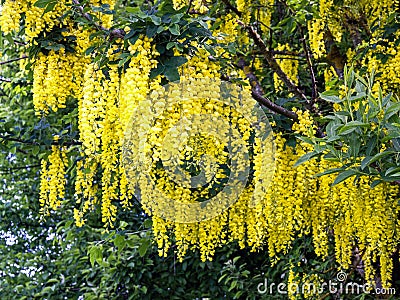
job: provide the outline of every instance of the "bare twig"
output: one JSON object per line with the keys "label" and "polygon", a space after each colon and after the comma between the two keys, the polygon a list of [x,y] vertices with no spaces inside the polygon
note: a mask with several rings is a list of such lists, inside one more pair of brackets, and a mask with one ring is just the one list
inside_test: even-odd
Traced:
{"label": "bare twig", "polygon": [[274,50],[270,50],[271,53],[274,54],[289,56],[293,56],[304,57],[306,56],[306,54],[293,51],[282,51]]}
{"label": "bare twig", "polygon": [[301,39],[303,47],[305,52],[307,64],[308,67],[311,75],[312,87],[312,101],[310,109],[312,110],[315,108],[313,103],[318,96],[317,85],[317,84],[314,71],[313,68],[311,58],[308,49],[306,41],[304,35],[302,39]]}
{"label": "bare twig", "polygon": [[17,58],[11,59],[6,61],[0,62],[0,66],[1,65],[7,64],[12,62],[17,61],[28,58],[28,56],[24,55],[24,56]]}
{"label": "bare twig", "polygon": [[6,167],[0,168],[0,174],[3,175],[9,174],[13,174],[16,172],[21,171],[25,171],[33,168],[37,168],[41,166],[40,164],[36,164],[34,165],[18,166],[14,167],[4,168]]}
{"label": "bare twig", "polygon": [[[17,143],[31,145],[41,145],[40,143],[33,141],[23,140],[18,138],[14,138],[9,136],[1,136],[0,134],[0,139],[3,141],[15,142]],[[79,141],[73,140],[71,141],[65,141],[60,143],[59,141],[53,141],[52,144],[53,145],[70,146],[79,145],[83,144]]]}

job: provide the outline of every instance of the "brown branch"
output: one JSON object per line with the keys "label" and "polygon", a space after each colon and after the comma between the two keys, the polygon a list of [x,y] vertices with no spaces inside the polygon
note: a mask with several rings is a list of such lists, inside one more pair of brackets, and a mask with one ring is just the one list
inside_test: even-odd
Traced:
{"label": "brown branch", "polygon": [[[15,142],[18,143],[30,145],[35,145],[39,146],[43,144],[37,143],[39,142],[23,140],[18,138],[14,138],[9,136],[0,136],[0,139],[3,141]],[[60,143],[61,142],[56,141],[52,142],[51,146],[52,145],[69,146],[79,145],[83,144],[79,141],[74,140],[72,141],[68,141]]]}
{"label": "brown branch", "polygon": [[0,66],[1,65],[7,64],[12,62],[17,61],[28,58],[28,56],[24,55],[24,56],[17,58],[11,59],[6,61],[0,62]]}
{"label": "brown branch", "polygon": [[9,167],[2,167],[1,166],[0,171],[8,170],[6,171],[10,170],[14,170],[25,169],[31,168],[40,167],[40,164],[36,164],[32,165],[19,166]]}
{"label": "brown branch", "polygon": [[311,58],[308,49],[307,45],[306,40],[303,34],[303,30],[301,28],[301,31],[303,36],[301,40],[306,56],[307,65],[309,69],[311,75],[312,87],[312,100],[310,109],[313,110],[315,110],[314,102],[316,98],[317,100],[318,95],[317,84],[314,71],[313,68]]}
{"label": "brown branch", "polygon": [[37,164],[33,165],[22,166],[10,167],[7,168],[5,167],[0,168],[0,175],[13,174],[18,171],[24,171],[28,170],[32,168],[37,168],[41,166],[40,164]]}
{"label": "brown branch", "polygon": [[244,72],[249,81],[252,88],[252,95],[254,99],[274,112],[285,116],[293,120],[297,120],[297,114],[283,107],[276,104],[269,99],[263,95],[264,93],[262,88],[257,78],[251,70],[251,69],[243,58],[240,58],[238,62],[238,67],[240,67]]}
{"label": "brown branch", "polygon": [[300,53],[293,51],[282,51],[274,50],[270,50],[271,53],[274,54],[289,56],[295,56],[302,57],[306,57],[306,54],[302,53]]}
{"label": "brown branch", "polygon": [[228,9],[235,13],[236,14],[240,17],[242,14],[236,7],[231,4],[229,0],[222,0],[222,1]]}
{"label": "brown branch", "polygon": [[245,25],[244,23],[239,20],[238,22],[240,26],[242,26],[249,34],[255,43],[261,50],[264,57],[272,69],[285,84],[291,92],[299,98],[308,102],[310,102],[306,96],[287,75],[282,69],[276,60],[273,55],[268,49],[264,42],[260,36],[253,27],[249,25]]}
{"label": "brown branch", "polygon": [[115,29],[110,31],[110,30],[95,22],[93,20],[90,14],[86,13],[84,10],[84,8],[78,0],[72,0],[73,3],[83,17],[94,25],[98,30],[108,32],[108,34],[111,40],[117,38],[124,38],[125,34],[124,30],[120,29]]}

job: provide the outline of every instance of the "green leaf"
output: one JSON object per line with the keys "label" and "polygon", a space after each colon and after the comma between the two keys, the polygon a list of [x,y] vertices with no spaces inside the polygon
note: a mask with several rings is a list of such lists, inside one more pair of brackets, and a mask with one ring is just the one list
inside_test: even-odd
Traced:
{"label": "green leaf", "polygon": [[127,12],[135,14],[136,13],[140,11],[140,8],[138,7],[129,7],[129,6],[125,8]]}
{"label": "green leaf", "polygon": [[119,58],[120,59],[118,63],[118,67],[121,67],[122,66],[131,59],[131,57],[129,53],[124,53],[120,55]]}
{"label": "green leaf", "polygon": [[370,127],[370,124],[355,120],[356,121],[352,121],[340,127],[339,132],[340,135],[346,135],[352,132],[358,128],[366,128]]}
{"label": "green leaf", "polygon": [[171,16],[171,23],[176,24],[174,23],[179,23],[179,22],[184,14],[180,13],[178,14],[174,14],[176,15]]}
{"label": "green leaf", "polygon": [[188,61],[186,57],[180,56],[172,56],[174,57],[170,57],[165,63],[165,66],[168,67],[174,67],[176,68],[182,65]]}
{"label": "green leaf", "polygon": [[390,107],[385,110],[384,115],[384,120],[387,120],[392,116],[399,113],[400,109],[400,101],[399,103],[395,103],[390,106]]}
{"label": "green leaf", "polygon": [[323,172],[316,174],[315,177],[319,177],[327,175],[336,173],[344,170],[342,169],[344,168],[332,168],[330,169],[329,169]]}
{"label": "green leaf", "polygon": [[388,135],[387,135],[380,141],[383,143],[385,143],[387,141],[394,140],[392,139],[400,138],[400,131],[389,131]]}
{"label": "green leaf", "polygon": [[172,34],[177,36],[180,35],[180,30],[179,25],[175,24],[172,25],[172,26],[168,28],[171,33]]}
{"label": "green leaf", "polygon": [[307,153],[302,156],[295,162],[294,167],[296,167],[302,164],[307,161],[308,161],[312,158],[319,155],[319,153],[314,151]]}
{"label": "green leaf", "polygon": [[379,180],[375,180],[370,184],[370,188],[373,189],[374,188],[379,184],[383,182],[382,180],[378,179]]}
{"label": "green leaf", "polygon": [[175,42],[168,42],[166,46],[167,51],[168,50],[174,47],[175,47]]}
{"label": "green leaf", "polygon": [[118,252],[121,252],[124,248],[126,245],[126,241],[124,237],[124,236],[117,234],[115,238],[114,239],[114,245],[118,248]]}
{"label": "green leaf", "polygon": [[377,154],[373,156],[368,156],[363,159],[361,163],[361,169],[363,169],[371,164],[384,157],[395,153],[397,152],[391,151],[385,151]]}
{"label": "green leaf", "polygon": [[50,2],[46,7],[43,13],[44,14],[53,10],[57,3],[58,2]]}
{"label": "green leaf", "polygon": [[140,257],[144,257],[144,256],[146,253],[150,245],[150,240],[146,239],[142,239],[142,243],[140,245],[138,249],[139,255]]}
{"label": "green leaf", "polygon": [[164,71],[164,74],[169,81],[171,82],[175,82],[180,80],[180,76],[178,71],[177,68],[173,67],[166,67]]}
{"label": "green leaf", "polygon": [[228,291],[232,291],[236,286],[237,284],[237,280],[233,280],[231,283],[230,287],[229,287]]}
{"label": "green leaf", "polygon": [[349,156],[354,158],[358,156],[360,149],[361,143],[361,139],[357,135],[353,134],[348,138],[350,139],[348,152]]}
{"label": "green leaf", "polygon": [[85,55],[88,55],[92,53],[96,48],[96,46],[91,46],[85,50]]}
{"label": "green leaf", "polygon": [[215,57],[216,53],[213,48],[213,47],[209,45],[206,43],[205,42],[204,47],[213,57],[214,55]]}
{"label": "green leaf", "polygon": [[143,223],[144,228],[151,228],[153,223],[151,218],[147,218],[149,219],[146,219]]}
{"label": "green leaf", "polygon": [[32,154],[36,156],[40,151],[40,146],[34,146],[32,149]]}
{"label": "green leaf", "polygon": [[157,32],[158,28],[158,26],[153,25],[155,24],[151,24],[146,27],[146,36],[150,38],[153,38]]}
{"label": "green leaf", "polygon": [[89,251],[89,257],[91,265],[94,266],[94,263],[97,262],[100,264],[102,263],[102,261],[103,257],[101,248],[98,246],[92,246]]}
{"label": "green leaf", "polygon": [[396,166],[392,167],[390,167],[390,168],[386,170],[385,175],[386,176],[396,173],[400,172],[400,167]]}
{"label": "green leaf", "polygon": [[157,16],[153,15],[150,15],[150,19],[152,20],[155,25],[157,25],[157,26],[161,24],[161,18]]}
{"label": "green leaf", "polygon": [[328,102],[337,103],[339,103],[343,101],[332,91],[325,91],[327,92],[319,93],[320,98]]}
{"label": "green leaf", "polygon": [[[134,36],[137,32],[136,29],[131,29],[124,37],[125,40],[127,40]],[[133,42],[132,44],[134,44]]]}
{"label": "green leaf", "polygon": [[349,97],[349,101],[353,102],[364,98],[366,97],[366,93],[365,92],[361,92],[359,93],[355,94],[357,95],[351,96]]}
{"label": "green leaf", "polygon": [[358,172],[352,169],[344,171],[337,176],[334,181],[332,185],[332,186],[336,185],[350,177],[351,177],[358,174]]}
{"label": "green leaf", "polygon": [[35,6],[39,8],[45,8],[49,3],[53,1],[54,0],[39,0],[35,2],[34,5]]}
{"label": "green leaf", "polygon": [[161,74],[163,74],[165,70],[165,66],[161,65],[161,63],[158,63],[157,67],[152,69],[150,72],[150,79],[154,79],[155,78]]}

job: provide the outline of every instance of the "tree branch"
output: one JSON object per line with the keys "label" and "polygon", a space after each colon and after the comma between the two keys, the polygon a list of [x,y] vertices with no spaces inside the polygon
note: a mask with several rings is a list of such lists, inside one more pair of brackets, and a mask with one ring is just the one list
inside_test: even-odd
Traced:
{"label": "tree branch", "polygon": [[110,31],[110,30],[95,22],[93,20],[90,14],[86,13],[84,10],[84,8],[78,0],[72,0],[72,2],[75,6],[75,7],[85,19],[92,23],[98,30],[107,32],[111,40],[115,38],[124,38],[125,34],[124,30],[120,29],[115,29]]}
{"label": "tree branch", "polygon": [[24,55],[24,56],[17,58],[11,59],[6,61],[0,62],[0,66],[1,65],[7,64],[12,62],[17,61],[28,58],[28,56]]}
{"label": "tree branch", "polygon": [[223,0],[221,1],[225,4],[226,8],[227,8],[236,14],[240,17],[242,14],[236,7],[231,4],[229,0]]}
{"label": "tree branch", "polygon": [[289,77],[285,74],[271,52],[268,49],[264,42],[260,36],[253,27],[249,25],[246,25],[241,21],[239,19],[238,24],[241,26],[249,33],[249,35],[260,49],[264,57],[272,69],[278,76],[286,85],[290,91],[294,93],[297,97],[305,101],[308,103],[309,101],[305,94],[297,87],[295,83],[291,81]]}
{"label": "tree branch", "polygon": [[263,95],[264,93],[262,88],[257,78],[251,70],[251,69],[243,58],[240,58],[238,62],[238,66],[243,70],[246,76],[249,80],[250,84],[252,87],[252,95],[254,99],[274,112],[285,116],[293,120],[297,120],[297,114],[283,107],[276,104],[269,99]]}
{"label": "tree branch", "polygon": [[305,52],[306,56],[307,65],[309,69],[311,75],[312,87],[312,101],[310,109],[313,110],[315,109],[314,104],[315,99],[317,99],[318,95],[317,84],[314,71],[313,68],[311,58],[308,49],[305,37],[303,34],[303,30],[301,29],[302,34],[303,36],[301,40],[302,42],[303,48]]}
{"label": "tree branch", "polygon": [[[13,142],[30,145],[35,145],[39,146],[43,144],[37,143],[39,142],[23,140],[18,138],[14,138],[9,136],[1,136],[0,134],[0,139],[3,141],[8,141]],[[52,145],[65,146],[70,146],[79,145],[83,144],[79,141],[74,140],[72,141],[66,141],[61,143],[57,141],[54,141],[50,144]]]}
{"label": "tree branch", "polygon": [[18,171],[26,171],[31,168],[37,168],[41,166],[40,164],[37,164],[33,165],[22,166],[10,167],[7,168],[5,167],[0,168],[0,175],[13,174],[17,172]]}

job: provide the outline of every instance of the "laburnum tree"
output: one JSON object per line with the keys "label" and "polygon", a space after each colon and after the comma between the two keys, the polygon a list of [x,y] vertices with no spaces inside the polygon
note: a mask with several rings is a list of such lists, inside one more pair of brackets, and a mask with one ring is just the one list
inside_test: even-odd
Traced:
{"label": "laburnum tree", "polygon": [[[51,287],[43,294],[32,288],[37,297],[54,294],[69,282],[64,295],[68,297],[117,298],[183,298],[184,291],[171,292],[150,282],[156,278],[167,285],[171,257],[183,263],[178,266],[181,285],[193,282],[187,276],[201,269],[214,275],[212,289],[201,285],[190,297],[258,298],[257,285],[267,275],[290,284],[312,283],[318,286],[334,277],[338,270],[350,275],[346,278],[388,291],[397,284],[399,263],[399,196],[400,106],[397,95],[400,87],[399,4],[395,1],[302,1],[298,0],[276,1],[199,1],[101,1],[5,0],[1,7],[1,108],[0,133],[4,208],[25,213],[30,221],[28,198],[33,196],[40,205],[42,234],[53,234],[52,239],[69,238],[47,255],[60,254],[60,261],[66,262],[71,249],[77,249],[69,263],[87,270],[82,276],[35,279]],[[229,176],[226,149],[211,133],[225,130],[218,117],[240,133],[237,143],[248,147],[249,167],[246,183],[235,202],[217,215],[183,223],[184,211],[173,211],[177,219],[165,218],[160,212],[165,208],[157,191],[161,190],[168,197],[184,204],[202,203],[221,192]],[[161,162],[164,151],[178,156],[176,161],[189,175],[198,176],[200,157],[214,157],[214,165],[221,167],[210,180],[207,166],[204,175],[210,183],[196,188],[176,185]],[[274,134],[260,124],[246,121],[242,114],[258,104],[270,120]],[[203,134],[189,134],[185,121],[192,115],[216,116],[214,124],[204,123]],[[290,290],[283,298],[297,299],[319,297],[337,299],[343,296],[343,291],[319,294]],[[240,109],[217,101],[224,91],[243,105]],[[264,141],[256,131],[267,132],[274,145],[267,154],[261,150]],[[126,282],[119,271],[125,264],[139,284]],[[12,222],[23,229],[24,224],[17,212]],[[32,189],[19,191],[14,187],[21,182]],[[39,246],[23,250],[40,254],[43,249]],[[191,102],[180,102],[194,94],[202,95]],[[186,125],[175,133],[176,124]],[[114,283],[110,274],[120,279]],[[9,269],[21,263],[17,260]]]}

